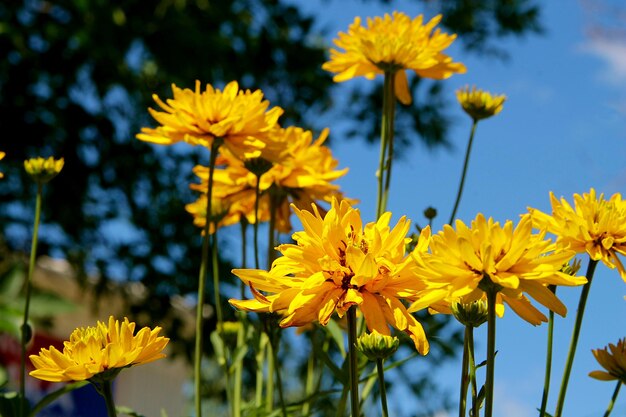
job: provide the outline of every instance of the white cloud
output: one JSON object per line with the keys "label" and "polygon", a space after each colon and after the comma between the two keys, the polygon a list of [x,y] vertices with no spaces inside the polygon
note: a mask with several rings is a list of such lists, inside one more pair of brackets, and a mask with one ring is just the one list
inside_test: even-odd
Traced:
{"label": "white cloud", "polygon": [[598,37],[590,40],[582,45],[582,50],[598,57],[607,64],[607,68],[603,71],[602,76],[606,81],[617,84],[626,84],[626,40],[622,39],[610,39]]}

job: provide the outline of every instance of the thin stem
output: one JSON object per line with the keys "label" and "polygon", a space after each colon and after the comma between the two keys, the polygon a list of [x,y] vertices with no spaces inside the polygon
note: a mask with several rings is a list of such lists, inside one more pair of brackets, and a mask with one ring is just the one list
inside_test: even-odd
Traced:
{"label": "thin stem", "polygon": [[588,281],[583,287],[579,301],[577,313],[571,339],[567,358],[558,398],[556,411],[554,417],[561,417],[563,410],[567,388],[570,376],[579,337],[587,299],[595,270],[598,261],[590,259],[588,265],[586,276]]}
{"label": "thin stem", "polygon": [[[246,254],[247,244],[247,228],[248,222],[243,214],[240,220],[241,232],[242,256],[242,261],[241,268],[245,270],[247,263],[247,258]],[[240,280],[240,288],[241,298],[244,299],[245,297],[245,290],[246,286],[244,282]]]}
{"label": "thin stem", "polygon": [[270,336],[271,350],[275,367],[276,383],[278,391],[281,408],[283,417],[287,417],[287,413],[282,386],[282,381],[280,367],[280,363],[278,360],[278,356],[279,342],[278,337],[274,337]]}
{"label": "thin stem", "polygon": [[37,182],[37,191],[35,207],[35,214],[32,241],[27,280],[25,284],[25,301],[23,321],[21,328],[21,350],[20,373],[20,405],[21,411],[20,415],[25,415],[26,407],[25,385],[26,369],[26,347],[32,336],[32,331],[28,323],[31,292],[31,284],[35,266],[36,256],[38,241],[38,233],[41,214],[42,199],[43,183]]}
{"label": "thin stem", "polygon": [[472,413],[472,417],[478,417],[478,391],[476,377],[476,369],[474,349],[474,331],[473,327],[469,327],[468,338],[468,348],[469,370],[469,377],[471,385],[472,400],[471,407]]}
{"label": "thin stem", "polygon": [[[241,358],[235,365],[234,375],[233,402],[233,417],[240,417],[241,415],[242,382],[243,372],[243,361]],[[237,345],[236,352],[245,344],[245,316],[241,313],[239,321],[240,325],[237,334]]]}
{"label": "thin stem", "polygon": [[360,417],[359,406],[359,395],[358,388],[359,380],[357,355],[356,340],[357,342],[356,321],[356,306],[351,306],[348,310],[347,314],[348,332],[349,356],[350,391],[351,403],[351,409],[352,417]]}
{"label": "thin stem", "polygon": [[106,404],[107,412],[108,417],[117,417],[116,409],[113,398],[111,386],[111,381],[105,379],[102,383],[100,388],[100,392],[104,398]]}
{"label": "thin stem", "polygon": [[311,397],[314,391],[315,367],[315,349],[316,339],[315,334],[316,336],[315,328],[311,332],[311,344],[312,348],[307,362],[307,372],[305,382],[305,395],[306,401],[303,403],[301,415],[306,416],[310,415],[311,401]]}
{"label": "thin stem", "polygon": [[469,353],[468,340],[469,336],[468,334],[472,326],[466,325],[465,328],[463,350],[462,362],[460,391],[459,404],[459,417],[465,417],[467,393],[469,384]]}
{"label": "thin stem", "polygon": [[388,409],[387,405],[386,392],[384,376],[383,360],[378,358],[376,362],[377,368],[380,392],[382,411],[382,417],[388,417]]}
{"label": "thin stem", "polygon": [[255,201],[254,210],[255,220],[253,229],[254,233],[254,240],[253,245],[254,243],[255,268],[260,269],[259,251],[258,244],[258,237],[259,215],[260,186],[261,175],[257,175],[256,178],[257,179],[255,187]]}
{"label": "thin stem", "polygon": [[495,364],[495,351],[496,329],[496,302],[497,290],[494,288],[490,288],[485,292],[487,293],[488,309],[488,331],[487,354],[487,364],[485,390],[485,417],[492,417],[493,413],[493,398],[494,386]]}
{"label": "thin stem", "polygon": [[218,149],[220,145],[221,141],[216,138],[211,145],[208,181],[206,219],[203,232],[202,255],[198,283],[198,297],[196,315],[196,330],[195,341],[194,364],[194,404],[196,417],[202,417],[201,398],[201,366],[203,342],[203,312],[205,301],[205,292],[210,241],[210,230],[212,206],[213,177]]}
{"label": "thin stem", "polygon": [[394,71],[385,71],[384,77],[383,94],[383,103],[381,127],[381,144],[378,174],[377,218],[383,214],[386,208],[390,183],[391,165],[391,159],[393,156],[394,115],[395,109],[394,83]]}
{"label": "thin stem", "polygon": [[279,197],[275,195],[273,191],[270,191],[270,197],[269,195],[270,203],[270,219],[269,224],[268,247],[268,269],[271,269],[272,264],[276,257],[276,252],[275,248],[276,242],[276,229],[277,211],[279,204]]}
{"label": "thin stem", "polygon": [[[267,368],[266,391],[266,402],[265,406],[267,412],[273,411],[274,401],[274,377],[275,373],[274,370],[275,366],[274,359],[273,348],[271,340],[270,340],[266,347],[267,351]],[[268,333],[268,338],[271,337]]]}
{"label": "thin stem", "polygon": [[613,408],[618,395],[622,384],[622,380],[618,380],[613,394],[611,400],[603,417],[609,417],[610,414]]}
{"label": "thin stem", "polygon": [[[546,412],[547,400],[548,402],[551,374],[553,343],[554,319],[554,312],[550,309],[549,314],[548,328],[547,333],[546,366],[545,368],[544,385],[541,404],[540,409],[539,417],[544,417]],[[552,285],[547,287],[554,293],[556,292],[556,286]]]}
{"label": "thin stem", "polygon": [[257,366],[256,371],[255,403],[257,407],[261,406],[263,399],[263,390],[264,376],[263,374],[266,345],[267,336],[264,332],[260,332],[258,340],[257,352],[255,357]]}
{"label": "thin stem", "polygon": [[457,193],[456,199],[450,218],[448,224],[452,224],[454,220],[461,198],[464,186],[468,165],[475,132],[478,121],[474,118],[472,125],[468,143],[466,151],[462,173],[459,186]]}

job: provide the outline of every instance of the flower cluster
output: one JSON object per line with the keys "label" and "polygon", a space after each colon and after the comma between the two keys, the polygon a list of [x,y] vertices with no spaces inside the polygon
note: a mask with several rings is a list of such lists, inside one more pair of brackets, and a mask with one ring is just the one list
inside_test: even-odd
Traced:
{"label": "flower cluster", "polygon": [[443,16],[439,15],[425,23],[422,14],[413,19],[403,13],[395,12],[391,15],[387,14],[383,17],[367,18],[367,27],[363,27],[361,18],[356,17],[346,33],[339,33],[339,39],[333,40],[338,49],[331,49],[331,59],[322,68],[335,74],[334,81],[339,82],[362,76],[371,80],[378,74],[391,73],[395,78],[395,96],[404,104],[411,104],[411,99],[405,70],[413,70],[419,77],[441,79],[450,77],[453,73],[463,73],[467,70],[462,63],[455,62],[443,52],[455,39],[457,35],[449,35],[435,28]]}
{"label": "flower cluster", "polygon": [[585,277],[573,277],[561,271],[561,267],[573,257],[574,252],[566,249],[559,250],[551,241],[544,238],[545,233],[533,234],[531,215],[523,215],[516,228],[510,220],[503,225],[479,213],[469,227],[460,220],[456,220],[456,230],[449,225],[431,238],[430,253],[414,256],[418,265],[418,273],[429,282],[428,294],[411,304],[410,311],[416,311],[426,307],[441,309],[442,304],[435,303],[443,298],[450,301],[443,306],[443,312],[449,312],[449,302],[460,300],[466,304],[485,298],[486,291],[493,289],[497,291],[496,311],[499,316],[503,315],[505,302],[521,317],[536,326],[548,318],[532,305],[527,295],[554,312],[564,316],[567,309],[546,285],[559,285],[572,286],[586,283]]}
{"label": "flower cluster", "polygon": [[[285,233],[291,232],[290,209],[291,203],[300,208],[310,207],[311,203],[329,202],[334,198],[343,199],[343,195],[333,181],[345,175],[349,169],[337,169],[338,161],[334,158],[330,149],[324,143],[328,136],[328,129],[324,130],[317,139],[313,141],[313,132],[297,127],[274,129],[268,136],[267,145],[262,152],[262,157],[253,159],[243,160],[227,152],[223,153],[218,159],[213,179],[213,197],[224,206],[224,215],[219,222],[218,226],[225,226],[237,223],[243,216],[252,225],[256,220],[254,209],[256,197],[256,186],[259,181],[259,221],[266,221],[270,220],[270,211],[276,212],[276,230]],[[206,220],[206,192],[208,185],[209,168],[202,166],[196,166],[194,172],[202,181],[198,184],[192,184],[191,188],[203,193],[197,201],[186,206],[187,210],[194,216],[194,221],[197,226],[203,227]],[[255,165],[263,165],[261,171],[255,172]],[[263,158],[267,149],[268,155],[273,161]]]}
{"label": "flower cluster", "polygon": [[293,207],[305,230],[292,234],[296,244],[282,244],[277,249],[284,255],[275,260],[270,270],[236,269],[232,272],[249,285],[254,295],[252,300],[229,300],[235,307],[249,311],[264,312],[278,312],[282,314],[281,327],[300,326],[317,321],[322,325],[326,325],[335,311],[341,318],[352,305],[359,306],[369,330],[385,335],[390,335],[389,325],[410,335],[419,353],[428,353],[429,346],[422,325],[407,311],[402,299],[423,289],[423,285],[412,273],[413,260],[406,252],[407,238],[410,222],[403,216],[392,229],[389,224],[392,213],[386,213],[375,222],[363,225],[359,211],[345,201],[333,200],[331,208],[324,217],[314,204],[310,212]]}
{"label": "flower cluster", "polygon": [[556,242],[560,247],[569,248],[577,253],[587,253],[594,261],[602,261],[607,267],[618,270],[622,279],[626,282],[626,270],[617,255],[626,255],[626,203],[618,192],[609,199],[605,199],[603,194],[597,195],[593,187],[588,194],[574,194],[574,206],[572,207],[564,198],[558,199],[550,192],[550,197],[552,208],[552,214],[550,215],[533,208],[528,209],[532,215],[534,226],[541,230],[545,230],[558,236]]}
{"label": "flower cluster", "polygon": [[42,348],[39,354],[29,356],[36,369],[29,374],[33,377],[52,382],[75,381],[87,380],[96,376],[107,377],[106,373],[110,373],[112,378],[123,368],[134,365],[148,363],[164,357],[163,350],[170,339],[158,335],[161,329],[159,326],[152,329],[145,327],[135,334],[135,322],[129,322],[127,318],[121,323],[112,316],[108,319],[108,324],[98,321],[96,327],[77,328],[70,336],[69,341],[65,341],[63,351],[57,350],[53,345],[48,349]]}

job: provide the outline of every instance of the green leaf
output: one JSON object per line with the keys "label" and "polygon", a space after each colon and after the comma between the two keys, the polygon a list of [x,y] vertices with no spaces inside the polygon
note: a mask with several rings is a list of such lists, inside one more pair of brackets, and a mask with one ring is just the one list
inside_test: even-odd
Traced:
{"label": "green leaf", "polygon": [[217,331],[213,331],[210,336],[210,339],[214,348],[214,351],[216,359],[221,366],[225,366],[224,351],[224,346],[223,341]]}
{"label": "green leaf", "polygon": [[135,411],[131,408],[126,406],[115,406],[116,410],[118,414],[123,414],[127,415],[131,417],[145,417],[145,416]]}
{"label": "green leaf", "polygon": [[332,338],[335,342],[341,353],[344,358],[346,357],[346,353],[344,343],[344,332],[340,328],[336,321],[330,320],[327,326],[323,328],[330,334]]}

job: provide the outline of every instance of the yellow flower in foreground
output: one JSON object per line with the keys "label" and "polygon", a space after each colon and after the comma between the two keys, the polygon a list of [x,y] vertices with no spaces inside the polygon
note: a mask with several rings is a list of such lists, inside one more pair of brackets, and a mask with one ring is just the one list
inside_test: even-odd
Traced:
{"label": "yellow flower in foreground", "polygon": [[69,341],[64,341],[64,347],[62,352],[52,346],[48,349],[42,348],[39,354],[29,356],[36,369],[29,374],[34,377],[43,380],[55,382],[76,381],[87,380],[108,371],[114,372],[133,365],[144,364],[165,357],[162,352],[170,339],[158,335],[160,327],[152,329],[145,327],[134,335],[135,323],[125,318],[121,324],[111,316],[107,324],[98,321],[96,327],[77,328],[71,335]]}
{"label": "yellow flower in foreground", "polygon": [[391,213],[384,213],[377,222],[363,226],[359,211],[345,201],[339,202],[333,200],[331,208],[324,217],[314,204],[312,212],[294,208],[305,230],[293,234],[296,244],[284,244],[277,247],[283,256],[275,260],[270,271],[237,269],[232,272],[250,286],[255,298],[251,300],[230,300],[231,304],[240,309],[258,312],[278,312],[285,315],[280,323],[281,327],[302,326],[318,320],[321,325],[326,325],[335,311],[341,318],[351,306],[356,305],[360,308],[370,332],[375,331],[383,335],[390,335],[390,325],[410,336],[419,352],[426,355],[429,347],[422,325],[407,311],[402,299],[424,288],[412,272],[413,259],[406,255],[407,233],[411,223],[403,216],[392,229],[389,225]]}
{"label": "yellow flower in foreground", "polygon": [[[2,160],[4,158],[5,154],[5,152],[1,152],[0,150],[0,160]],[[2,172],[0,172],[0,178],[4,178],[2,177],[4,176]]]}
{"label": "yellow flower in foreground", "polygon": [[504,311],[504,303],[508,304],[520,317],[535,325],[548,319],[531,304],[526,295],[553,311],[564,316],[568,310],[546,285],[557,285],[574,286],[586,283],[585,277],[573,277],[561,271],[562,266],[573,257],[574,251],[557,250],[554,244],[544,238],[544,234],[532,234],[532,225],[530,215],[524,215],[516,228],[510,220],[502,226],[491,218],[487,219],[480,213],[468,228],[461,220],[456,220],[456,230],[448,225],[431,239],[430,246],[431,253],[416,257],[419,273],[431,286],[429,294],[413,303],[409,311],[418,310],[444,298],[453,301],[460,300],[466,304],[485,298],[487,286],[494,286],[498,289],[496,311],[500,317]]}
{"label": "yellow flower in foreground", "polygon": [[592,352],[598,362],[607,372],[599,370],[590,372],[589,376],[593,378],[606,381],[619,380],[626,385],[626,338],[623,338],[618,341],[617,345],[611,344],[603,349],[598,349],[592,350]]}
{"label": "yellow flower in foreground", "polygon": [[240,90],[237,82],[231,82],[221,91],[208,84],[203,92],[201,91],[200,82],[196,81],[195,90],[181,89],[172,84],[173,98],[164,102],[155,94],[153,98],[163,111],[149,110],[151,114],[160,125],[156,128],[142,128],[141,133],[136,135],[138,139],[158,144],[168,145],[183,141],[194,145],[211,146],[215,138],[224,139],[224,145],[237,155],[247,157],[258,156],[264,146],[263,137],[276,126],[278,118],[284,112],[281,108],[275,107],[268,111],[269,102],[264,100],[262,91]]}
{"label": "yellow flower in foreground", "polygon": [[24,167],[26,172],[38,183],[46,183],[58,175],[61,171],[64,165],[64,158],[57,159],[50,157],[46,159],[40,157],[32,158],[24,161]]}
{"label": "yellow flower in foreground", "polygon": [[465,73],[467,68],[461,63],[452,62],[452,58],[441,52],[451,45],[456,36],[444,33],[439,29],[434,30],[442,18],[440,14],[424,24],[422,14],[411,20],[405,13],[394,12],[392,16],[386,13],[384,17],[367,18],[367,27],[361,26],[361,17],[356,17],[346,33],[339,32],[339,38],[334,40],[334,45],[343,50],[331,49],[331,59],[323,65],[323,69],[336,74],[333,81],[340,82],[361,76],[371,80],[378,74],[389,72],[395,76],[395,96],[404,104],[411,104],[411,99],[405,70],[413,70],[418,76],[426,78],[443,79],[450,77],[454,73]]}
{"label": "yellow flower in foreground", "polygon": [[[291,228],[289,203],[293,203],[299,208],[306,208],[321,201],[330,203],[333,198],[343,199],[343,195],[334,181],[347,173],[348,169],[337,169],[338,161],[334,158],[330,149],[324,143],[328,136],[327,128],[314,141],[313,132],[297,127],[273,130],[267,140],[268,147],[276,158],[274,162],[266,172],[262,174],[259,186],[261,197],[259,204],[259,220],[268,221],[270,217],[270,198],[275,200],[276,228],[283,233],[291,232]],[[221,226],[237,223],[243,215],[251,225],[255,222],[254,207],[256,191],[257,176],[249,170],[249,164],[225,152],[218,159],[218,166],[225,166],[215,170],[213,196],[227,202],[230,207],[229,213],[221,222]],[[205,223],[206,197],[202,196],[196,202],[187,206],[187,210],[194,216],[194,223],[201,228]],[[198,166],[193,170],[201,180],[201,184],[192,184],[191,189],[206,193],[208,177],[208,167]]]}
{"label": "yellow flower in foreground", "polygon": [[506,95],[493,95],[489,92],[478,89],[474,86],[470,89],[467,85],[465,88],[461,89],[456,92],[457,99],[466,113],[475,121],[487,118],[496,115],[502,110],[504,102],[506,99]]}
{"label": "yellow flower in foreground", "polygon": [[563,247],[568,247],[578,253],[588,253],[591,259],[602,262],[609,268],[618,270],[622,278],[626,283],[626,271],[617,254],[626,255],[626,201],[622,200],[621,194],[616,193],[608,200],[604,199],[604,194],[596,195],[596,191],[592,188],[588,194],[579,195],[574,194],[574,208],[562,197],[560,201],[550,192],[552,214],[548,215],[536,209],[529,208],[533,221],[534,226],[541,230],[545,230],[557,236],[557,244]]}

